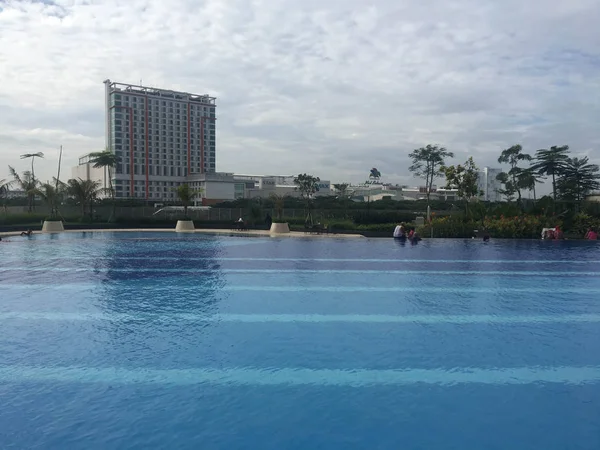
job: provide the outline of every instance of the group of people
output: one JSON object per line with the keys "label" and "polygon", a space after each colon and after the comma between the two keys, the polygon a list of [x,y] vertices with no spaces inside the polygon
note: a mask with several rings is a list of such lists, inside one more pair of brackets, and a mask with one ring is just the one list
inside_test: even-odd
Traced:
{"label": "group of people", "polygon": [[[561,240],[565,239],[564,234],[560,227],[558,226],[552,228],[544,228],[542,231],[542,240]],[[583,239],[590,240],[598,240],[598,235],[594,227],[589,227]]]}
{"label": "group of people", "polygon": [[396,226],[392,236],[396,239],[404,240],[408,240],[412,242],[417,242],[421,240],[421,239],[414,227],[407,229],[401,224]]}

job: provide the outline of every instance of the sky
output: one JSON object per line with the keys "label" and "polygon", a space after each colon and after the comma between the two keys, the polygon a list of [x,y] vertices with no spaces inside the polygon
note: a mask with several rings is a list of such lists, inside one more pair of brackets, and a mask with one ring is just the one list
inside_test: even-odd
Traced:
{"label": "sky", "polygon": [[49,179],[56,174],[59,146],[63,144],[63,171],[69,172],[83,154],[104,149],[104,79],[217,96],[217,171],[251,174],[292,175],[306,172],[334,182],[360,182],[367,179],[371,167],[379,168],[385,182],[417,184],[408,171],[408,153],[427,144],[440,144],[457,155],[447,163],[457,164],[472,156],[479,167],[499,167],[497,159],[502,149],[518,143],[529,153],[554,145],[569,145],[573,153],[600,162],[600,26],[600,3],[596,0],[205,0],[0,0],[0,179],[8,177],[8,164],[21,172],[30,166],[18,157],[23,153],[44,152],[45,160],[36,160],[36,178]]}

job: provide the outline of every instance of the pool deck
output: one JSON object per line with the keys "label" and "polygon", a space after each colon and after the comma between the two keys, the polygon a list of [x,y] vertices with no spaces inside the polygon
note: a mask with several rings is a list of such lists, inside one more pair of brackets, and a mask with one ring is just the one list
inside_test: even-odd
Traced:
{"label": "pool deck", "polygon": [[[281,237],[304,238],[308,237],[313,238],[364,238],[364,236],[357,234],[339,234],[333,233],[313,234],[302,232],[291,231],[290,233],[272,233],[268,230],[251,230],[241,231],[225,229],[197,229],[192,232],[185,232],[182,234],[192,234],[196,233],[214,235],[241,236],[258,236]],[[60,233],[105,232],[163,232],[176,233],[174,228],[135,228],[131,229],[82,229],[66,230]],[[11,237],[15,236],[20,237],[20,231],[16,232],[0,232],[0,237]],[[52,234],[50,233],[43,233],[40,231],[36,231],[32,234]]]}

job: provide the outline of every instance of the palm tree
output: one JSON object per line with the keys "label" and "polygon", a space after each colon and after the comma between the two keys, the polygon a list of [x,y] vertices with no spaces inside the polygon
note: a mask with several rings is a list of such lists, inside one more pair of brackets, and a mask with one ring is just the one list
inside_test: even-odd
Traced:
{"label": "palm tree", "polygon": [[2,199],[3,207],[5,212],[7,211],[6,208],[6,201],[8,196],[9,188],[11,183],[4,179],[0,179],[0,199]]}
{"label": "palm tree", "polygon": [[89,205],[90,218],[92,218],[93,212],[93,203],[101,189],[101,183],[98,181],[79,179],[70,179],[67,183],[67,193],[76,200],[76,202],[80,204],[82,209],[82,217],[84,217],[86,212],[86,207]]}
{"label": "palm tree", "polygon": [[108,147],[106,150],[99,152],[94,152],[89,154],[90,159],[90,163],[92,163],[94,168],[103,168],[107,171],[108,185],[108,191],[111,197],[113,207],[109,221],[115,216],[116,207],[115,196],[112,181],[112,169],[119,163],[119,159]]}
{"label": "palm tree", "polygon": [[269,197],[273,202],[274,209],[275,211],[275,215],[277,220],[281,220],[283,217],[285,198],[283,195],[279,195],[275,193],[270,193]]}
{"label": "palm tree", "polygon": [[556,184],[556,178],[562,175],[568,159],[569,148],[568,144],[563,146],[553,146],[549,149],[541,149],[536,152],[535,161],[530,168],[540,176],[551,176],[554,202],[556,202],[557,191]]}
{"label": "palm tree", "polygon": [[186,182],[185,184],[180,185],[176,188],[177,195],[183,204],[184,208],[184,214],[185,218],[189,220],[187,214],[187,210],[190,204],[197,195],[201,194],[202,190],[200,189],[192,189]]}
{"label": "palm tree", "polygon": [[56,218],[58,214],[58,206],[61,197],[64,190],[64,183],[57,183],[55,179],[53,184],[49,183],[43,183],[40,187],[35,189],[35,193],[40,197],[46,202],[50,210],[50,219],[52,220]]}
{"label": "palm tree", "polygon": [[579,158],[575,157],[567,159],[563,170],[563,174],[557,182],[557,188],[561,197],[579,202],[583,200],[592,191],[600,189],[600,168],[598,165],[589,163],[589,157]]}
{"label": "palm tree", "polygon": [[27,159],[31,158],[31,176],[34,183],[35,185],[34,165],[34,161],[36,157],[39,158],[44,158],[44,154],[42,152],[38,152],[36,153],[30,153],[24,154],[19,157],[22,159]]}
{"label": "palm tree", "polygon": [[522,170],[518,177],[517,183],[519,188],[528,190],[533,192],[534,202],[538,201],[537,200],[536,195],[536,184],[542,182],[540,177],[536,175],[536,172],[530,168]]}
{"label": "palm tree", "polygon": [[32,212],[34,208],[35,190],[37,186],[37,183],[34,179],[30,171],[25,171],[21,177],[12,166],[9,166],[9,171],[14,180],[13,183],[16,183],[19,189],[23,191],[26,194],[28,202],[28,212]]}

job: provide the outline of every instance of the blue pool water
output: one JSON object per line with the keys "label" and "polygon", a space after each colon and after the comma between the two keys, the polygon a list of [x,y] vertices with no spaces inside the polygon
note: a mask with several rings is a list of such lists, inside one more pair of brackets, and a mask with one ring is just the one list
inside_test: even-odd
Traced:
{"label": "blue pool water", "polygon": [[424,241],[415,246],[401,245],[387,239],[283,239],[137,233],[66,234],[9,239],[0,246],[0,448],[29,449],[455,449],[594,449],[600,449],[600,247],[588,242],[538,242]]}

